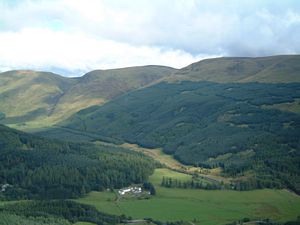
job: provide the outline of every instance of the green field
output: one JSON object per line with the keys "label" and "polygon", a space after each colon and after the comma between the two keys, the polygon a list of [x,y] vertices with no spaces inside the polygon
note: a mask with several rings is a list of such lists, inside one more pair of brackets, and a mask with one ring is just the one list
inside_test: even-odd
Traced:
{"label": "green field", "polygon": [[[73,225],[95,225],[97,224],[86,222],[78,222]],[[134,225],[146,225],[144,224],[151,225],[155,225],[152,223],[134,223]],[[124,224],[125,223],[119,224],[121,225],[125,225],[130,223],[128,223]]]}
{"label": "green field", "polygon": [[78,222],[73,225],[96,225],[94,223],[84,222]]}
{"label": "green field", "polygon": [[267,189],[241,192],[233,191],[212,190],[212,191],[203,190],[173,189],[163,188],[158,186],[163,176],[173,177],[179,179],[187,180],[191,176],[164,169],[157,169],[154,174],[150,177],[150,181],[155,184],[157,191],[157,195],[149,199],[138,200],[136,199],[122,199],[118,201],[114,192],[92,192],[85,197],[78,200],[79,202],[94,205],[98,210],[113,214],[123,214],[131,216],[135,219],[139,219],[147,217],[164,221],[179,220],[190,221],[197,220],[195,224],[210,225],[225,224],[246,217],[253,219],[262,218],[271,218],[275,220],[283,221],[295,219],[300,213],[300,197],[285,190],[273,190]]}

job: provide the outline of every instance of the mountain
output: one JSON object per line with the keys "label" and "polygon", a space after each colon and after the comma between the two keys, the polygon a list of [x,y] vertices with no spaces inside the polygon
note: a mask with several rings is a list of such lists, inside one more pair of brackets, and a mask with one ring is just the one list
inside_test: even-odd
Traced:
{"label": "mountain", "polygon": [[[300,56],[275,56],[259,58],[223,58],[203,60],[178,70],[167,67],[155,66],[134,67],[110,70],[97,70],[76,78],[66,78],[52,73],[32,71],[11,71],[0,74],[0,123],[36,133],[29,134],[0,124],[0,201],[30,199],[0,206],[0,218],[10,224],[30,224],[34,221],[45,221],[41,224],[68,224],[80,221],[108,224],[121,221],[124,216],[116,217],[100,213],[95,209],[74,202],[48,199],[68,199],[81,197],[92,191],[96,191],[81,199],[91,204],[114,205],[113,213],[129,213],[127,205],[118,205],[124,203],[134,204],[136,208],[149,203],[167,200],[165,205],[181,205],[190,214],[189,200],[194,208],[207,201],[207,191],[198,189],[222,189],[213,192],[234,200],[241,198],[244,205],[249,205],[247,199],[262,199],[261,203],[253,200],[259,213],[252,215],[253,207],[237,214],[244,221],[250,221],[245,216],[251,215],[253,220],[268,215],[278,216],[289,213],[281,210],[277,205],[291,204],[293,218],[297,211],[296,202],[286,203],[285,194],[289,194],[291,199],[297,196],[284,190],[264,190],[255,197],[257,191],[240,193],[231,190],[249,190],[267,188],[280,189],[285,188],[300,195]],[[157,196],[122,196],[102,190],[124,188],[134,184],[157,189]],[[195,199],[190,197],[198,194],[206,197]],[[200,214],[200,218],[192,222],[205,222]],[[146,153],[161,163],[156,162],[142,153]],[[279,197],[285,201],[274,202]],[[148,210],[142,218],[148,218]],[[232,210],[225,213],[232,216]],[[218,212],[215,217],[220,222]],[[275,194],[269,198],[270,191]],[[262,196],[272,200],[265,201]],[[216,204],[222,204],[222,198]],[[224,223],[230,221],[224,217]]]}
{"label": "mountain", "polygon": [[282,56],[276,56],[252,58],[246,57],[230,57],[210,59],[203,60],[192,64],[176,72],[174,76],[169,79],[171,81],[185,80],[200,81],[207,81],[227,83],[230,82],[237,82],[241,83],[250,82],[279,83],[285,83],[300,82],[300,55],[286,55]]}
{"label": "mountain", "polygon": [[68,117],[81,109],[94,105],[100,105],[117,96],[132,90],[146,86],[163,78],[174,72],[173,68],[158,66],[144,66],[110,70],[101,70],[93,71],[79,78],[67,78],[52,73],[32,71],[13,71],[5,72],[0,74],[0,122],[12,126],[22,129],[50,126]]}
{"label": "mountain", "polygon": [[252,82],[275,83],[285,83],[300,82],[300,78],[299,74],[300,68],[300,55],[288,55],[286,56],[278,56],[255,58],[250,58],[242,57],[207,59],[190,65],[179,70],[168,67],[158,66],[145,66],[106,70],[96,70],[88,73],[81,77],[75,78],[67,78],[52,73],[24,70],[0,73],[0,122],[19,129],[26,130],[52,126],[66,119],[76,112],[91,106],[103,105],[113,99],[128,92],[149,86],[162,81],[175,82],[187,80],[192,81],[208,81],[224,83],[233,82],[243,83]]}
{"label": "mountain", "polygon": [[102,140],[110,142],[124,142],[135,143],[147,147],[158,147],[182,162],[211,168],[222,167],[224,175],[243,177],[247,173],[247,181],[256,187],[288,187],[299,192],[300,126],[299,104],[300,94],[300,56],[279,56],[256,58],[221,58],[204,60],[190,65],[180,70],[176,70],[167,67],[153,66],[135,67],[111,70],[104,70],[93,71],[79,78],[65,78],[53,74],[28,71],[16,71],[0,74],[1,84],[1,101],[2,123],[28,128],[56,125],[42,131],[40,135],[66,139],[66,137],[79,140]]}
{"label": "mountain", "polygon": [[51,114],[53,109],[62,95],[66,91],[74,84],[74,80],[65,78],[52,73],[31,71],[21,70],[23,71],[13,71],[5,72],[0,74],[0,110],[2,117],[1,123],[14,124],[18,123],[21,124],[39,118],[39,119],[44,118]]}
{"label": "mountain", "polygon": [[161,79],[169,75],[175,71],[174,69],[168,67],[156,66],[146,66],[142,67],[132,67],[119,69],[105,70],[96,70],[88,73],[82,77],[76,78],[77,82],[60,98],[57,105],[53,111],[54,116],[59,116],[65,118],[78,111],[89,106],[96,105],[100,105],[120,95],[133,90],[144,87],[153,83],[157,82]]}

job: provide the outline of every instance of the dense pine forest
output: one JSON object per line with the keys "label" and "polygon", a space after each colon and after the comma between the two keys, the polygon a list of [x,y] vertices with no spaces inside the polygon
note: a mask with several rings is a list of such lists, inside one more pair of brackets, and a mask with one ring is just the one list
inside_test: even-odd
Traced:
{"label": "dense pine forest", "polygon": [[0,126],[0,184],[4,185],[7,184],[6,190],[0,193],[1,199],[52,198],[66,198],[77,197],[85,194],[92,190],[102,190],[108,188],[120,188],[133,183],[141,183],[147,180],[148,176],[152,173],[155,167],[155,163],[151,160],[143,155],[116,148],[89,144],[72,143],[50,140],[39,138],[8,128],[4,126]]}
{"label": "dense pine forest", "polygon": [[278,188],[287,187],[299,193],[300,173],[300,151],[300,115],[285,107],[297,106],[300,95],[300,87],[299,83],[287,84],[273,84],[253,83],[237,84],[232,83],[224,84],[208,82],[186,82],[162,83],[124,95],[100,107],[94,107],[83,110],[61,125],[75,130],[79,130],[108,137],[114,137],[116,142],[124,141],[141,145],[149,148],[162,147],[164,152],[171,154],[177,159],[184,163],[208,168],[221,167],[225,176],[238,177],[244,177],[247,173],[247,179],[241,179],[235,187],[239,190],[247,190],[257,188]]}

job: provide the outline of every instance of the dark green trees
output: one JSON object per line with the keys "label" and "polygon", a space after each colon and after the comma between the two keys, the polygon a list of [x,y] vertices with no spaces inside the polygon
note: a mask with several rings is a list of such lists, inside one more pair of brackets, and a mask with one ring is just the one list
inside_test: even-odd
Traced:
{"label": "dark green trees", "polygon": [[120,148],[110,147],[90,144],[76,143],[70,143],[38,138],[24,133],[9,129],[0,125],[0,184],[7,184],[11,185],[5,191],[0,193],[0,197],[5,198],[17,199],[24,198],[69,198],[81,196],[92,190],[102,190],[106,188],[120,188],[135,183],[141,183],[147,180],[148,176],[153,172],[155,165],[152,160],[140,154],[131,152]]}

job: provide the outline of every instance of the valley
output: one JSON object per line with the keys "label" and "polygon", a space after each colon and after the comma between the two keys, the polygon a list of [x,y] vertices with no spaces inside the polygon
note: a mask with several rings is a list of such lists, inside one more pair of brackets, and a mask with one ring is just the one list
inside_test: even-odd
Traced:
{"label": "valley", "polygon": [[[0,73],[0,187],[6,187],[0,193],[0,221],[6,221],[5,225],[93,225],[126,224],[177,225],[225,225],[238,223],[249,224],[253,221],[261,221],[267,225],[284,225],[296,220],[300,213],[300,117],[299,110],[300,88],[300,55],[287,55],[255,58],[235,57],[202,60],[180,69],[160,66],[144,66],[92,71],[81,77],[68,78],[48,72],[23,70]],[[128,187],[147,187],[141,195],[129,194],[120,195],[118,191]]]}
{"label": "valley", "polygon": [[125,144],[118,145],[128,149],[135,151],[140,152],[152,158],[160,163],[165,167],[175,172],[180,173],[197,176],[208,180],[213,180],[213,182],[217,182],[230,183],[229,179],[221,175],[222,168],[217,168],[211,169],[192,166],[183,164],[170,155],[166,154],[160,149],[149,149],[141,147],[135,144],[123,143]]}

